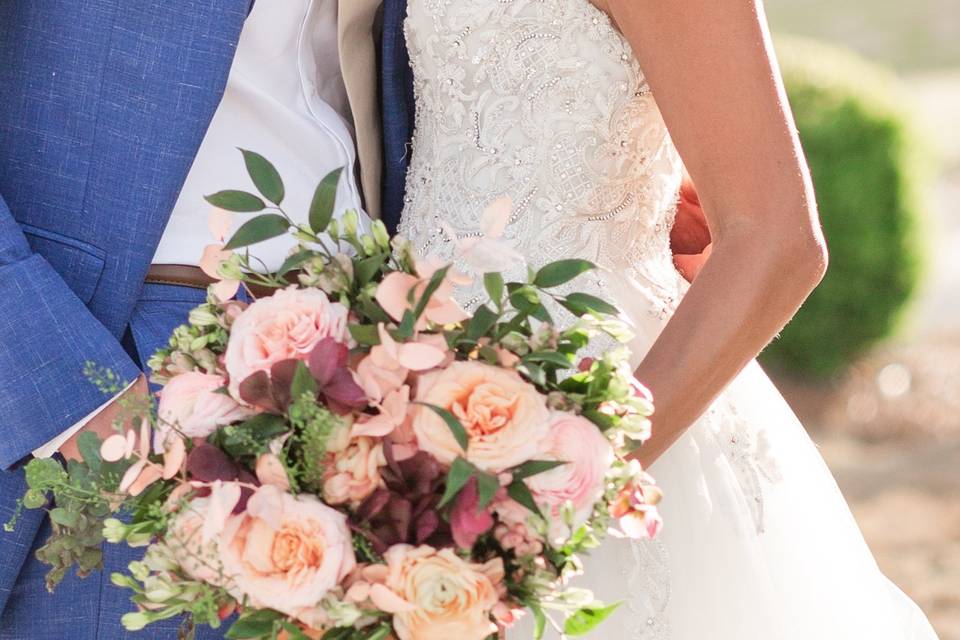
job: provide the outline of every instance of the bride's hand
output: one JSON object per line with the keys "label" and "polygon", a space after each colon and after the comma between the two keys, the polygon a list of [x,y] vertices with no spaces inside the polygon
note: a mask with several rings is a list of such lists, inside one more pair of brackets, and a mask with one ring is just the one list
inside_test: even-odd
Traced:
{"label": "bride's hand", "polygon": [[656,409],[653,437],[641,450],[640,457],[649,463],[668,448],[738,373],[777,334],[825,273],[826,252],[817,216],[812,186],[775,58],[761,1],[719,3],[714,0],[663,2],[656,0],[593,0],[608,13],[630,43],[690,176],[695,182],[712,243],[710,257],[635,374],[653,392]]}

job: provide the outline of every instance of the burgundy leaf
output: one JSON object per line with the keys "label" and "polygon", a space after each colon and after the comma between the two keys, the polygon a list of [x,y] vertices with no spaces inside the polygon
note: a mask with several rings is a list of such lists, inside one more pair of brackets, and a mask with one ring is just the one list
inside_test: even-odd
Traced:
{"label": "burgundy leaf", "polygon": [[239,393],[242,400],[247,403],[261,409],[273,412],[278,410],[273,398],[271,381],[269,375],[264,371],[258,371],[243,380],[239,386]]}
{"label": "burgundy leaf", "polygon": [[185,468],[192,479],[201,482],[213,482],[217,480],[226,481],[232,481],[237,479],[241,470],[225,453],[218,448],[208,443],[200,443],[188,455]]}
{"label": "burgundy leaf", "polygon": [[377,516],[384,508],[390,500],[391,496],[390,492],[384,489],[379,489],[362,502],[355,513],[355,522],[363,523]]}
{"label": "burgundy leaf", "polygon": [[489,531],[494,526],[494,518],[488,510],[480,507],[478,484],[477,478],[473,475],[458,496],[450,513],[450,521],[453,537],[458,547],[467,550],[472,549],[479,536]]}
{"label": "burgundy leaf", "polygon": [[[249,486],[243,486],[241,489],[241,494],[237,504],[232,512],[236,515],[246,510],[247,504],[255,490]],[[238,481],[247,485],[260,486],[259,480],[251,473],[245,469],[241,469],[238,475]]]}
{"label": "burgundy leaf", "polygon": [[346,365],[349,352],[348,347],[330,336],[319,341],[309,355],[308,364],[310,371],[317,380],[321,387],[328,385],[332,380],[336,371]]}
{"label": "burgundy leaf", "polygon": [[335,370],[329,382],[323,388],[323,395],[333,404],[348,409],[361,409],[367,406],[368,402],[364,391],[354,380],[352,375],[348,369],[344,367]]}
{"label": "burgundy leaf", "polygon": [[291,390],[294,377],[299,361],[295,359],[287,359],[276,363],[271,367],[270,378],[272,386],[272,395],[276,406],[284,408],[289,406],[291,402]]}
{"label": "burgundy leaf", "polygon": [[432,536],[436,533],[440,525],[440,518],[436,511],[427,511],[419,516],[416,521],[414,536],[415,544],[419,545],[424,543]]}

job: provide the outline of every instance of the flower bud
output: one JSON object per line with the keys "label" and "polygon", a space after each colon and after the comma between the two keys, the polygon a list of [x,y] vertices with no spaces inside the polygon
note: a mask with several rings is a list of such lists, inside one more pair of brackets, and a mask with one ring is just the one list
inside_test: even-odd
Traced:
{"label": "flower bud", "polygon": [[376,253],[377,247],[376,243],[372,237],[368,235],[360,236],[360,241],[363,252],[367,255],[372,255]]}
{"label": "flower bud", "polygon": [[372,234],[374,239],[379,247],[384,250],[390,250],[390,238],[385,225],[380,219],[373,221],[372,228]]}
{"label": "flower bud", "polygon": [[124,628],[129,631],[139,631],[145,628],[152,620],[152,616],[146,612],[133,612],[122,615],[121,622]]}
{"label": "flower bud", "polygon": [[205,327],[219,324],[219,320],[216,315],[212,312],[208,306],[202,305],[191,310],[188,317],[190,323],[196,326]]}
{"label": "flower bud", "polygon": [[359,222],[359,217],[358,212],[354,209],[348,209],[343,215],[341,219],[344,229],[344,235],[349,238],[356,238]]}
{"label": "flower bud", "polygon": [[107,542],[117,544],[124,541],[126,534],[126,525],[118,519],[114,518],[109,518],[104,520],[102,533]]}

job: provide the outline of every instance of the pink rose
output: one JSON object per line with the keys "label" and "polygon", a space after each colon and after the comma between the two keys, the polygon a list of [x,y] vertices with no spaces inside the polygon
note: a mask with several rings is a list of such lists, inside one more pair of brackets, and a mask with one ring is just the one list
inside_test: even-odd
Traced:
{"label": "pink rose", "polygon": [[225,380],[221,376],[193,371],[176,375],[160,390],[158,408],[159,425],[155,437],[155,445],[162,445],[170,431],[177,430],[191,438],[203,438],[208,436],[219,428],[245,419],[253,415],[252,411],[236,402],[232,397],[218,391],[225,386]]}
{"label": "pink rose", "polygon": [[348,343],[350,338],[347,327],[348,311],[342,304],[330,302],[322,291],[315,289],[299,289],[290,287],[253,303],[241,313],[232,326],[224,360],[230,379],[230,394],[239,399],[239,385],[247,377],[259,371],[269,371],[274,363],[291,359],[306,360],[317,343],[324,338],[331,337],[342,343]]}
{"label": "pink rose", "polygon": [[564,538],[569,535],[561,516],[561,509],[568,503],[574,511],[573,527],[578,527],[590,517],[596,504],[603,497],[606,474],[615,457],[612,446],[595,424],[580,416],[563,412],[552,412],[548,435],[541,443],[540,449],[533,458],[537,459],[563,461],[567,463],[528,478],[526,482],[534,497],[551,524],[550,538]]}
{"label": "pink rose", "polygon": [[309,495],[293,496],[272,485],[267,485],[258,489],[248,501],[246,511],[228,519],[220,544],[220,557],[226,574],[230,579],[226,588],[238,600],[246,599],[253,608],[270,608],[295,617],[309,617],[310,613],[328,592],[339,584],[353,569],[356,563],[346,516]]}
{"label": "pink rose", "polygon": [[499,558],[483,565],[473,564],[462,559],[451,549],[436,550],[428,546],[395,545],[388,550],[384,556],[388,569],[384,586],[410,606],[394,607],[393,626],[399,640],[482,640],[498,630],[491,619],[491,612],[498,602],[498,585],[502,584],[504,572],[502,562]]}
{"label": "pink rose", "polygon": [[419,406],[414,413],[412,425],[420,449],[434,456],[440,463],[449,465],[459,456],[463,456],[482,470],[496,473],[534,458],[548,429],[549,413],[542,395],[514,371],[474,361],[453,363],[445,369],[425,374],[420,381],[416,400],[421,403],[441,407],[457,417],[467,433],[469,445],[466,452],[460,447],[446,422],[429,407]]}
{"label": "pink rose", "polygon": [[370,437],[350,437],[350,427],[341,427],[327,440],[327,458],[324,468],[323,496],[325,501],[332,505],[350,504],[356,506],[384,484],[379,470],[387,464],[381,443]]}

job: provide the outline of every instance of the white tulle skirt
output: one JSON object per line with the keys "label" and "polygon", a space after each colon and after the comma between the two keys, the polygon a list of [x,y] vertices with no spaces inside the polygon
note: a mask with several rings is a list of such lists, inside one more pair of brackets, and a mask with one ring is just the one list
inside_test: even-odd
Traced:
{"label": "white tulle skirt", "polygon": [[[937,636],[919,608],[880,572],[828,468],[797,418],[760,367],[752,362],[702,417],[649,469],[665,492],[662,509],[665,525],[657,541],[637,543],[611,537],[585,561],[585,574],[574,583],[592,589],[599,600],[624,603],[591,637],[620,640],[933,640]],[[647,352],[666,321],[666,313],[657,314],[650,293],[625,280],[608,282],[607,297],[620,306],[637,335],[632,346],[637,361]],[[509,633],[510,640],[533,637],[529,618]],[[556,630],[548,630],[546,637],[558,638]],[[899,515],[890,513],[891,524]]]}

